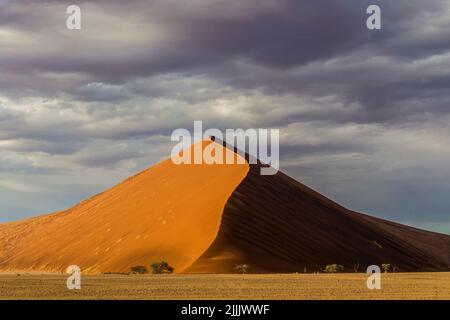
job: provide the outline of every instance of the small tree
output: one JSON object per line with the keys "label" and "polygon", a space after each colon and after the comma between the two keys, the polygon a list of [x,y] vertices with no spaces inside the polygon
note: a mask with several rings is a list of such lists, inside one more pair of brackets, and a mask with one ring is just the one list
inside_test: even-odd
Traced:
{"label": "small tree", "polygon": [[344,267],[343,265],[335,264],[330,264],[332,265],[327,265],[323,271],[326,273],[339,273],[344,271]]}
{"label": "small tree", "polygon": [[250,266],[246,264],[239,264],[241,265],[236,265],[235,268],[237,270],[243,274],[247,273],[250,268]]}
{"label": "small tree", "polygon": [[153,275],[154,274],[169,274],[174,272],[174,268],[169,265],[166,261],[162,261],[158,262],[153,262],[151,265]]}
{"label": "small tree", "polygon": [[391,264],[382,264],[382,268],[386,274],[391,268]]}
{"label": "small tree", "polygon": [[134,266],[130,268],[133,273],[142,274],[148,273],[148,271],[146,267],[144,266]]}

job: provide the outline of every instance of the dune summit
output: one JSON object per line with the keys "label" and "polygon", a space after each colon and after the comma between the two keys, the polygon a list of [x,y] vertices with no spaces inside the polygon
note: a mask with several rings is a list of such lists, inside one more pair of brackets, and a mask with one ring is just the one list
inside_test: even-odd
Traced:
{"label": "dune summit", "polygon": [[[401,271],[448,271],[450,267],[450,236],[417,229],[350,211],[280,172],[272,176],[259,175],[260,164],[207,165],[175,165],[168,159],[65,211],[0,225],[0,271],[31,271],[64,272],[68,265],[79,265],[84,273],[128,272],[132,266],[141,265],[149,266],[152,261],[166,260],[175,268],[175,272],[188,273],[234,273],[236,265],[245,263],[251,266],[251,272],[310,272],[322,269],[325,265],[336,263],[344,265],[346,271],[353,271],[356,265],[363,272],[367,265],[389,263]],[[216,142],[203,141],[203,147]]]}

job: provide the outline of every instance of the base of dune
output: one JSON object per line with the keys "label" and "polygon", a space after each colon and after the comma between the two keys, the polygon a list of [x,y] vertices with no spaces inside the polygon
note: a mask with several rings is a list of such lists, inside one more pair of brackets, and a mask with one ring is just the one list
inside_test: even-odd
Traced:
{"label": "base of dune", "polygon": [[346,300],[350,299],[367,300],[441,299],[450,300],[450,273],[408,273],[382,274],[382,290],[369,290],[366,286],[367,275],[363,274],[284,274],[208,275],[195,275],[185,274],[163,275],[91,275],[82,277],[81,290],[67,290],[66,285],[66,276],[62,275],[36,274],[4,274],[0,275],[1,290],[0,299],[133,299],[156,300],[292,300]]}

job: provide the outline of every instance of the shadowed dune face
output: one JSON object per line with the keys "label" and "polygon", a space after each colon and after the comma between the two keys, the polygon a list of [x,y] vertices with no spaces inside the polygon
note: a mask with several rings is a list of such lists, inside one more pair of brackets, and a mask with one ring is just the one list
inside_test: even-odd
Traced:
{"label": "shadowed dune face", "polygon": [[415,271],[419,270],[448,271],[450,267],[450,236],[420,230],[353,212],[346,209],[280,172],[273,176],[259,176],[259,165],[251,165],[247,176],[234,192],[227,203],[222,216],[222,222],[218,236],[211,246],[186,272],[199,273],[228,273],[235,272],[234,267],[239,264],[250,264],[252,272],[305,272],[321,271],[327,264],[337,263],[344,266],[346,272],[353,272],[357,266],[359,272],[365,272],[367,265],[389,263],[397,267],[399,271]]}
{"label": "shadowed dune face", "polygon": [[[128,272],[132,266],[141,265],[149,266],[152,261],[166,260],[174,267],[176,272],[180,272],[193,263],[210,245],[217,235],[224,206],[231,194],[246,175],[249,169],[248,164],[224,165],[175,165],[168,159],[133,177],[105,192],[83,202],[71,209],[61,212],[17,222],[0,225],[0,270],[64,271],[67,266],[74,264],[80,266],[84,272]],[[203,142],[204,147],[213,142]]]}
{"label": "shadowed dune face", "polygon": [[[63,271],[71,264],[79,265],[85,273],[126,272],[134,265],[149,266],[152,261],[167,260],[177,272],[192,273],[235,273],[237,264],[251,264],[250,272],[311,272],[321,270],[328,264],[342,264],[347,272],[364,271],[368,265],[390,263],[400,271],[448,271],[450,267],[450,236],[420,230],[350,211],[280,172],[272,176],[260,176],[260,165],[239,164],[231,165],[175,165],[169,159],[66,211],[7,224],[0,225],[0,271]],[[225,153],[225,148],[215,142],[205,141],[200,144],[204,148],[213,144]]]}

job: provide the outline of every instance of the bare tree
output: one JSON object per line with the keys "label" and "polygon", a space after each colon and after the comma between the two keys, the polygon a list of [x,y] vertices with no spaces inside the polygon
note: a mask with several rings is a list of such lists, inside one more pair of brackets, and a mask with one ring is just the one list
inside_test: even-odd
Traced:
{"label": "bare tree", "polygon": [[382,268],[386,274],[391,268],[391,264],[382,264]]}
{"label": "bare tree", "polygon": [[250,268],[250,265],[244,264],[239,264],[241,265],[236,265],[235,268],[237,270],[243,274],[247,273]]}
{"label": "bare tree", "polygon": [[344,271],[344,266],[339,264],[330,264],[332,265],[327,265],[323,271],[325,273],[339,273]]}
{"label": "bare tree", "polygon": [[174,268],[171,266],[165,261],[160,261],[156,262],[153,262],[151,265],[153,275],[154,274],[169,274],[174,272]]}

